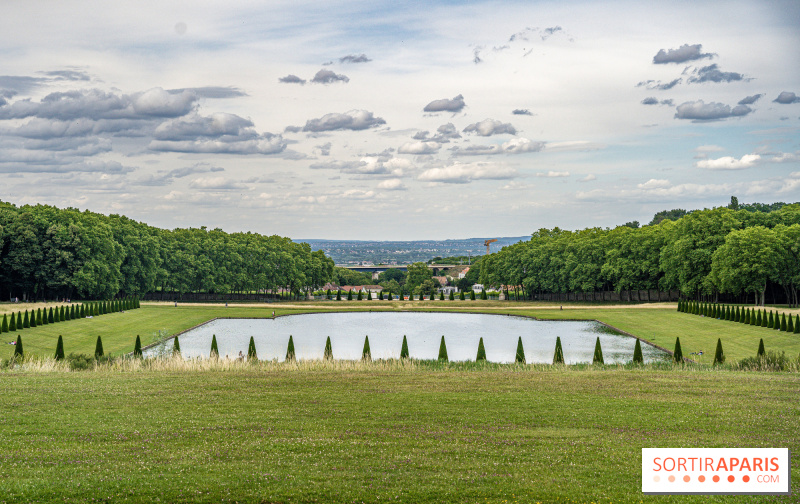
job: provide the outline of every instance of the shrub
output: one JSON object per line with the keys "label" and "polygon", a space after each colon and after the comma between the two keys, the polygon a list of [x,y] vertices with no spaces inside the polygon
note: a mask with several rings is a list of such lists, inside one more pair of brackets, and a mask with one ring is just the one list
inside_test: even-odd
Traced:
{"label": "shrub", "polygon": [[441,338],[439,351],[438,356],[438,361],[443,362],[447,362],[449,361],[446,347],[444,335]]}
{"label": "shrub", "polygon": [[368,289],[365,296],[367,301],[370,301],[372,298],[371,292]]}
{"label": "shrub", "polygon": [[787,327],[786,331],[790,333],[793,333],[794,331],[794,327],[793,320],[791,317],[791,315],[789,315],[787,323]]}
{"label": "shrub", "polygon": [[37,326],[36,321],[36,313],[32,308],[30,315],[29,325],[31,328],[35,328]]}
{"label": "shrub", "polygon": [[43,318],[42,314],[42,310],[40,307],[38,310],[37,308],[36,322],[38,326],[40,326],[44,324],[43,320],[47,318],[45,317]]}
{"label": "shrub", "polygon": [[773,314],[771,310],[769,313],[769,316],[767,326],[768,329],[773,329],[774,327],[774,323]]}
{"label": "shrub", "polygon": [[553,360],[553,364],[566,364],[564,359],[562,346],[561,342],[560,337],[557,337],[556,343]]}
{"label": "shrub", "polygon": [[59,335],[56,348],[55,355],[54,357],[56,361],[63,360],[64,360],[64,352],[63,339],[61,335]]}
{"label": "shrub", "polygon": [[683,312],[682,305],[683,307],[682,302],[680,299],[677,306],[677,311],[679,312]]}
{"label": "shrub", "polygon": [[287,351],[286,355],[285,360],[289,362],[292,362],[296,360],[296,358],[295,351],[292,334],[290,336],[287,347]]}
{"label": "shrub", "polygon": [[449,300],[452,301],[455,299],[453,291],[451,290],[449,294]]}
{"label": "shrub", "polygon": [[461,291],[459,295],[459,300],[463,301],[465,300],[465,296],[463,291]]}
{"label": "shrub", "polygon": [[471,290],[470,293],[470,300],[474,301],[476,298],[474,290]]}
{"label": "shrub", "polygon": [[65,308],[63,305],[60,307],[59,314],[59,322],[63,322],[66,320],[65,315]]}
{"label": "shrub", "polygon": [[142,358],[143,356],[140,337],[141,336],[137,335],[134,348],[133,354],[134,358]]}
{"label": "shrub", "polygon": [[765,349],[764,345],[763,338],[761,338],[759,344],[756,357],[763,357],[765,354]]}
{"label": "shrub", "polygon": [[17,325],[15,317],[13,313],[12,313],[10,317],[9,332],[13,332],[17,330]]}
{"label": "shrub", "polygon": [[371,361],[371,352],[368,337],[366,334],[364,344],[362,351],[362,361]]}
{"label": "shrub", "polygon": [[720,337],[718,340],[716,347],[713,365],[721,365],[725,363],[725,358]]}
{"label": "shrub", "polygon": [[359,301],[363,300],[362,291],[360,290],[358,291],[357,300]]}
{"label": "shrub", "polygon": [[324,353],[324,359],[327,360],[333,360],[333,355],[331,341],[329,336],[328,335],[326,342]]}
{"label": "shrub", "polygon": [[745,370],[756,371],[777,371],[796,370],[800,369],[800,358],[793,360],[786,357],[785,352],[778,353],[773,351],[754,357],[750,357],[743,359],[738,363],[738,367]]}
{"label": "shrub", "polygon": [[349,289],[347,295],[347,299],[348,301],[352,301],[353,299],[352,289]]}
{"label": "shrub", "polygon": [[174,337],[173,346],[172,356],[179,355],[181,353],[179,340],[178,335]]}
{"label": "shrub", "polygon": [[762,322],[761,311],[759,310],[756,315],[755,320],[755,324],[753,325],[760,326],[758,327],[762,326]]}
{"label": "shrub", "polygon": [[740,310],[738,306],[735,307],[734,322],[740,322]]}
{"label": "shrub", "polygon": [[330,300],[331,298],[331,290],[329,289],[327,289],[326,294],[326,299]]}
{"label": "shrub", "polygon": [[249,343],[247,356],[248,360],[250,360],[254,361],[258,360],[256,349],[253,336],[251,336]]}
{"label": "shrub", "polygon": [[796,334],[800,333],[800,314],[796,316],[795,320],[794,329],[794,333]]}
{"label": "shrub", "polygon": [[409,294],[409,300],[412,301],[414,300],[414,295],[413,291],[410,291]]}
{"label": "shrub", "polygon": [[752,319],[752,317],[751,313],[748,308],[745,314],[745,318],[744,323],[746,324],[750,324]]}
{"label": "shrub", "polygon": [[402,344],[401,348],[400,357],[402,359],[408,359],[409,357],[409,352],[407,340],[406,335],[404,335]]}
{"label": "shrub", "polygon": [[674,347],[673,358],[673,362],[677,364],[683,364],[683,357],[679,337],[676,337],[675,348]]}
{"label": "shrub", "polygon": [[776,324],[776,328],[782,331],[786,332],[787,330],[787,325],[785,313],[782,314],[780,325]]}
{"label": "shrub", "polygon": [[24,359],[24,354],[23,347],[20,334],[19,336],[18,334],[16,341],[14,351],[14,360],[18,359],[20,360]]}
{"label": "shrub", "polygon": [[49,311],[48,318],[48,324],[49,324],[55,323],[53,308],[51,307]]}
{"label": "shrub", "polygon": [[598,336],[596,340],[595,350],[594,351],[593,360],[592,365],[597,364],[604,365],[604,361],[602,351],[601,344]]}
{"label": "shrub", "polygon": [[379,292],[379,296],[378,299],[380,300],[384,300],[383,292],[381,292],[383,291]]}
{"label": "shrub", "polygon": [[336,301],[341,301],[342,299],[341,293],[341,289],[337,290]]}
{"label": "shrub", "polygon": [[98,359],[104,355],[104,352],[102,343],[101,336],[98,335],[96,342],[96,346],[94,354],[95,359]]}
{"label": "shrub", "polygon": [[[212,334],[212,339],[210,353],[210,357],[213,358],[218,358],[219,354],[217,342],[215,335],[216,334]],[[138,340],[138,335],[137,337],[137,342]]]}
{"label": "shrub", "polygon": [[486,354],[483,341],[483,340],[482,336],[479,341],[478,349],[477,351],[476,362],[484,361],[484,363],[487,359],[486,358]]}
{"label": "shrub", "polygon": [[70,353],[67,360],[70,370],[74,371],[78,371],[90,369],[94,366],[94,358],[90,356],[84,354],[80,354]]}
{"label": "shrub", "polygon": [[768,320],[766,310],[763,310],[762,321],[761,327],[768,327]]}
{"label": "shrub", "polygon": [[644,364],[644,361],[641,346],[640,340],[637,338],[636,340],[633,357],[633,364]]}
{"label": "shrub", "polygon": [[29,319],[28,312],[26,309],[24,313],[23,323],[21,327],[22,328],[31,328]]}
{"label": "shrub", "polygon": [[526,362],[523,345],[522,343],[521,336],[518,339],[518,343],[515,357],[515,361],[516,363],[525,364]]}
{"label": "shrub", "polygon": [[0,324],[0,333],[7,332],[9,332],[9,327],[6,314],[3,314],[2,324]]}

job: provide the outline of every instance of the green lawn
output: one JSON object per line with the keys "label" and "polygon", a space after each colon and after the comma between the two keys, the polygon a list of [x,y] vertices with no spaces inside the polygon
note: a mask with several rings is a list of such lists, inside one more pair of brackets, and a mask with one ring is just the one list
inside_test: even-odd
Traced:
{"label": "green lawn", "polygon": [[[626,308],[605,307],[601,305],[572,305],[571,309],[540,308],[535,303],[463,302],[377,302],[361,302],[276,304],[267,306],[235,305],[220,305],[208,306],[184,304],[177,307],[169,305],[143,305],[141,309],[27,329],[17,332],[22,336],[26,354],[48,356],[54,353],[58,335],[64,335],[65,352],[93,354],[97,336],[102,335],[105,352],[119,354],[132,351],[136,335],[140,335],[144,344],[151,342],[156,333],[174,334],[216,317],[270,317],[274,309],[277,315],[331,310],[376,309],[483,311],[493,313],[508,313],[548,319],[596,319],[670,350],[674,348],[676,335],[680,337],[684,355],[706,364],[712,363],[717,338],[722,338],[725,353],[729,361],[754,356],[760,338],[764,338],[767,350],[784,351],[791,357],[800,355],[800,335],[680,313],[671,309],[634,307]],[[3,333],[0,357],[8,359],[13,353],[13,346],[6,343],[15,340],[15,334]],[[690,355],[700,351],[705,353],[701,356]]]}
{"label": "green lawn", "polygon": [[641,494],[641,447],[786,447],[800,453],[800,377],[795,374],[752,373],[710,370],[534,369],[488,366],[445,371],[435,368],[345,370],[320,367],[296,372],[285,366],[265,363],[227,372],[184,371],[2,373],[0,401],[0,502],[465,502],[484,503],[543,502],[579,503],[796,502],[800,486],[800,469],[793,462],[793,496],[645,496]]}

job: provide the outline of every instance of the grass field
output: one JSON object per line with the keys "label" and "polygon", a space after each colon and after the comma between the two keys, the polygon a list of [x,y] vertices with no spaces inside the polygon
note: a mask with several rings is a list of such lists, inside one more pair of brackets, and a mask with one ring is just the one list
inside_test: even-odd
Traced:
{"label": "grass field", "polygon": [[793,463],[793,496],[646,496],[641,494],[641,447],[788,447],[796,454],[800,448],[800,378],[797,374],[751,373],[710,370],[603,370],[541,366],[534,368],[464,365],[443,369],[434,364],[409,367],[344,365],[315,362],[298,371],[282,364],[239,365],[225,370],[169,372],[144,369],[119,372],[4,373],[0,378],[4,390],[0,398],[0,502],[370,502],[571,503],[798,502],[800,471]]}
{"label": "grass field", "polygon": [[[102,336],[106,353],[122,354],[132,351],[136,335],[140,335],[144,344],[152,342],[155,333],[174,334],[216,317],[270,317],[273,311],[280,316],[314,311],[384,309],[438,311],[472,311],[529,316],[545,319],[596,319],[669,350],[673,350],[676,336],[680,337],[684,355],[704,364],[712,364],[717,338],[722,338],[726,357],[732,361],[755,355],[760,338],[764,339],[767,350],[784,351],[793,358],[800,354],[800,335],[675,312],[675,304],[633,305],[628,306],[577,304],[566,305],[564,310],[550,304],[469,301],[461,302],[375,302],[303,303],[256,305],[241,304],[221,305],[182,304],[177,307],[167,303],[144,304],[141,309],[55,324],[20,331],[27,355],[53,356],[58,336],[63,334],[66,352],[93,354],[97,335]],[[15,339],[15,334],[3,333],[0,358],[10,358],[14,346],[7,344]],[[690,355],[702,351],[702,356]]]}

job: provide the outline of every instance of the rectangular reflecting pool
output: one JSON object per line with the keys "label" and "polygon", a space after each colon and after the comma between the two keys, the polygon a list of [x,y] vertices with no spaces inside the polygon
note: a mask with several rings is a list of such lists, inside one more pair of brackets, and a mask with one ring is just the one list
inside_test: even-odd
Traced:
{"label": "rectangular reflecting pool", "polygon": [[[561,338],[565,361],[570,364],[592,361],[596,338],[600,337],[605,363],[623,363],[632,361],[635,339],[624,335],[612,334],[604,325],[594,322],[558,321],[540,321],[524,317],[484,314],[396,312],[357,312],[353,313],[325,313],[284,316],[273,319],[217,319],[178,336],[183,358],[209,357],[212,335],[216,335],[220,356],[234,358],[241,352],[246,356],[250,337],[253,336],[259,360],[285,360],[289,335],[293,336],[297,360],[322,359],[327,336],[331,338],[334,359],[356,360],[361,358],[365,336],[369,336],[372,359],[399,358],[404,334],[407,338],[410,356],[414,359],[437,359],[441,336],[445,337],[448,355],[451,361],[475,360],[479,339],[483,338],[488,362],[514,363],[518,337],[522,338],[527,363],[552,363],[557,336]],[[664,359],[665,352],[643,342],[642,349],[645,362]],[[173,339],[144,352],[146,356],[172,351]]]}

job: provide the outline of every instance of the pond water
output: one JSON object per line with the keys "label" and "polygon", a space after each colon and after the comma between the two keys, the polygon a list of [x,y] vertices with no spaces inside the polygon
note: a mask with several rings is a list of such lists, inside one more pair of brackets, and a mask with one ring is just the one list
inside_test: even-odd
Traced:
{"label": "pond water", "polygon": [[[523,317],[480,314],[396,312],[358,312],[294,315],[268,319],[217,319],[179,336],[182,356],[186,358],[208,357],[210,350],[212,335],[216,335],[220,356],[237,357],[240,351],[246,356],[250,337],[254,339],[259,359],[284,361],[289,337],[293,336],[296,355],[299,360],[323,358],[326,339],[330,335],[334,359],[359,360],[365,339],[368,334],[373,359],[399,358],[403,336],[407,336],[410,356],[415,359],[437,359],[441,335],[445,337],[449,360],[454,361],[475,360],[479,341],[483,337],[488,362],[514,362],[518,337],[522,338],[527,363],[552,363],[556,337],[561,338],[565,361],[569,364],[592,361],[596,337],[600,337],[605,363],[623,363],[632,360],[635,338],[610,333],[606,327],[594,322],[556,321],[539,321]],[[664,352],[648,344],[641,344],[645,362],[663,359]],[[173,340],[169,340],[160,348],[149,348],[144,354],[151,356],[161,351],[171,352]]]}

